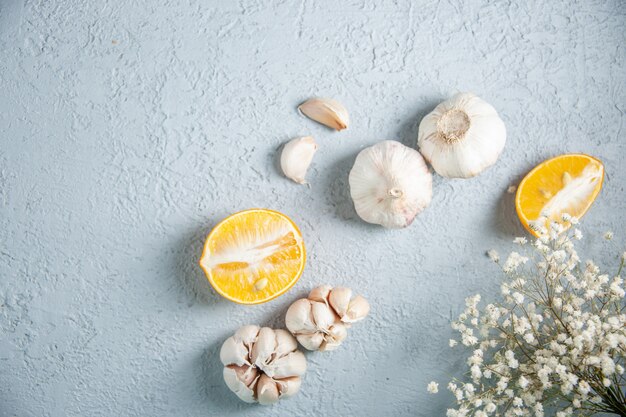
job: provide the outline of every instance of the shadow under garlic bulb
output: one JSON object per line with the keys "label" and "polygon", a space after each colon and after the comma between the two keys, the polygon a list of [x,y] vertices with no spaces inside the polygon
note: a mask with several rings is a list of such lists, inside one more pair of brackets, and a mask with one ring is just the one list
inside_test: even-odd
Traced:
{"label": "shadow under garlic bulb", "polygon": [[301,383],[301,376],[306,372],[306,360],[302,352],[297,349],[297,341],[288,331],[280,329],[274,330],[266,327],[260,328],[254,325],[248,325],[242,327],[232,336],[227,339],[222,346],[220,353],[220,360],[224,365],[223,376],[228,387],[242,400],[249,403],[257,402],[264,405],[276,403],[279,399],[292,396],[299,391]]}

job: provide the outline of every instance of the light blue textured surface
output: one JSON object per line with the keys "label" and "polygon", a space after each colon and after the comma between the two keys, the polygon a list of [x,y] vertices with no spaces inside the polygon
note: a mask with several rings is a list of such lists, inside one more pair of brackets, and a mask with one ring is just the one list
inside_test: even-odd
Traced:
{"label": "light blue textured surface", "polygon": [[[565,152],[587,152],[605,161],[607,175],[601,196],[585,219],[586,229],[614,229],[623,250],[625,228],[626,5],[622,0],[545,1],[257,1],[3,0],[0,4],[0,416],[441,416],[451,396],[429,396],[424,386],[433,379],[443,383],[463,362],[447,345],[450,319],[462,309],[464,297],[474,292],[495,293],[498,274],[483,254],[522,233],[507,188],[542,159]],[[508,143],[498,164],[475,179],[449,181],[435,175],[433,204],[406,230],[388,231],[359,221],[347,190],[347,174],[359,149],[383,139],[396,139],[414,147],[419,120],[439,102],[457,91],[472,91],[496,106],[508,128]],[[354,327],[342,348],[330,354],[308,354],[309,368],[299,395],[270,409],[243,404],[224,387],[217,353],[223,340],[246,322],[282,327],[286,307],[316,284],[349,285],[372,301],[371,317]],[[220,299],[210,289],[197,264],[203,239],[215,223],[230,213],[250,207],[268,207],[288,213],[303,230],[309,259],[303,278],[289,293],[263,306],[243,307]],[[289,183],[276,169],[276,151],[287,138],[312,133],[321,146],[309,175],[310,188]],[[335,133],[300,116],[295,109],[300,102],[313,95],[336,97],[349,108],[353,123],[347,131]],[[609,258],[596,234],[586,242],[595,254]]]}

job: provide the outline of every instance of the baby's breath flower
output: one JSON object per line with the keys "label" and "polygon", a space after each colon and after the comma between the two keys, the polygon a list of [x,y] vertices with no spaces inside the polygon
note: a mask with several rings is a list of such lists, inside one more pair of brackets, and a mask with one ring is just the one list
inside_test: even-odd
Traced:
{"label": "baby's breath flower", "polygon": [[[446,415],[451,417],[520,416],[542,417],[551,409],[550,415],[561,417],[589,415],[602,410],[624,415],[625,409],[626,363],[626,291],[623,277],[606,274],[592,261],[581,263],[572,239],[582,239],[581,231],[575,228],[571,238],[564,232],[563,224],[553,223],[549,234],[544,232],[529,248],[534,248],[536,255],[531,257],[512,252],[501,267],[509,279],[502,283],[500,300],[480,308],[480,294],[466,298],[465,309],[451,327],[460,334],[460,343],[473,350],[467,357],[468,375],[467,381],[447,384],[457,401],[457,408],[448,410]],[[568,215],[562,215],[563,223],[577,224],[579,220]],[[499,262],[500,257],[494,249],[486,252],[492,260]],[[545,229],[546,218],[537,220],[538,230]],[[527,239],[519,238],[513,242],[523,247]],[[455,339],[450,339],[450,347],[457,345]],[[626,262],[626,251],[620,262]]]}
{"label": "baby's breath flower", "polygon": [[604,239],[607,240],[612,240],[614,235],[612,231],[606,231],[603,236]]}
{"label": "baby's breath flower", "polygon": [[432,381],[428,384],[427,389],[427,391],[432,394],[434,394],[438,393],[438,388],[439,384],[433,381]]}
{"label": "baby's breath flower", "polygon": [[573,235],[576,240],[581,240],[583,236],[581,231],[579,229],[575,229]]}
{"label": "baby's breath flower", "polygon": [[516,252],[512,252],[507,259],[503,267],[503,270],[508,273],[513,271],[523,264],[527,262],[528,258],[523,256]]}

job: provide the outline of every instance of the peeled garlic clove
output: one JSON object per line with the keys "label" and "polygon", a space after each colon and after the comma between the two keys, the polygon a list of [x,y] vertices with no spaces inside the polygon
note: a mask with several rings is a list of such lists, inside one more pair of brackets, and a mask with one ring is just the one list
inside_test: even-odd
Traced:
{"label": "peeled garlic clove", "polygon": [[279,393],[278,388],[276,382],[266,375],[261,375],[257,384],[256,388],[257,400],[260,404],[264,405],[268,405],[273,404],[277,402],[279,398]]}
{"label": "peeled garlic clove", "polygon": [[273,330],[264,326],[260,330],[255,343],[250,352],[250,359],[253,364],[263,370],[266,364],[268,364],[276,348],[276,338]]}
{"label": "peeled garlic clove", "polygon": [[274,330],[276,341],[276,346],[274,354],[277,357],[281,357],[297,349],[297,341],[288,331],[281,329]]}
{"label": "peeled garlic clove", "polygon": [[296,394],[300,390],[301,384],[301,377],[288,377],[290,378],[279,379],[275,381],[277,385],[279,392],[280,398],[287,398],[292,396]]}
{"label": "peeled garlic clove", "polygon": [[340,318],[344,317],[348,309],[349,304],[352,296],[352,290],[348,288],[340,287],[335,287],[330,293],[329,298],[329,302],[331,306]]}
{"label": "peeled garlic clove", "polygon": [[297,340],[302,346],[308,350],[314,351],[319,349],[322,344],[325,340],[324,338],[324,334],[320,332],[317,332],[312,334],[302,334],[296,336]]}
{"label": "peeled garlic clove", "polygon": [[418,143],[420,151],[426,160],[430,162],[436,172],[441,175],[448,178],[468,178],[477,175],[496,162],[504,147],[506,140],[506,127],[494,108],[489,103],[470,93],[460,93],[438,105],[431,113],[424,117],[420,123],[418,137]]}
{"label": "peeled garlic clove", "polygon": [[318,148],[318,146],[313,137],[307,136],[294,139],[285,144],[281,154],[281,168],[285,176],[300,184],[306,184],[305,177],[314,155]]}
{"label": "peeled garlic clove", "polygon": [[236,365],[240,366],[245,364],[249,364],[247,359],[249,355],[249,351],[242,341],[238,341],[233,335],[224,342],[221,348],[220,353],[220,359],[223,365]]}
{"label": "peeled garlic clove", "polygon": [[320,302],[327,303],[328,301],[328,296],[330,292],[333,288],[327,285],[323,285],[312,289],[307,298],[310,300]]}
{"label": "peeled garlic clove", "polygon": [[289,308],[286,314],[285,323],[287,328],[292,334],[309,333],[313,333],[317,330],[315,324],[313,321],[311,311],[311,305],[309,299],[300,299],[293,303]]}
{"label": "peeled garlic clove", "polygon": [[353,200],[357,214],[367,222],[377,224],[390,228],[401,228],[410,225],[416,216],[429,205],[432,197],[432,176],[422,156],[415,150],[395,141],[383,141],[360,152],[349,175],[350,193]]}
{"label": "peeled garlic clove", "polygon": [[317,329],[324,331],[330,327],[336,320],[336,316],[329,306],[327,304],[314,301],[311,303],[311,307],[312,315],[316,325]]}
{"label": "peeled garlic clove", "polygon": [[229,389],[235,393],[241,400],[248,403],[252,403],[256,402],[254,391],[256,381],[253,380],[250,385],[247,384],[239,378],[237,370],[232,366],[228,366],[223,369],[223,374],[224,380]]}
{"label": "peeled garlic clove", "polygon": [[358,295],[350,301],[346,314],[342,317],[342,321],[349,323],[353,323],[361,320],[366,317],[370,310],[370,306],[368,302],[364,297]]}
{"label": "peeled garlic clove", "polygon": [[282,357],[275,359],[268,367],[266,374],[277,379],[295,376],[302,376],[306,370],[306,359],[303,353],[299,351],[294,351]]}
{"label": "peeled garlic clove", "polygon": [[298,108],[302,113],[311,119],[339,131],[347,128],[349,123],[349,115],[346,108],[336,100],[327,98],[314,98],[308,100],[300,105]]}

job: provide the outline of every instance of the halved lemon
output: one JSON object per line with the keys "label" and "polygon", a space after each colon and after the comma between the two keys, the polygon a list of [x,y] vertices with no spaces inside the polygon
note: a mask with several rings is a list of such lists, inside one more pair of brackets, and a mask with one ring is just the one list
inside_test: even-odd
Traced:
{"label": "halved lemon", "polygon": [[587,212],[601,190],[604,176],[604,166],[598,159],[582,154],[566,154],[544,161],[528,173],[521,182],[518,187],[515,200],[516,210],[521,222],[528,231],[535,236],[539,236],[537,229],[543,227],[548,231],[552,222],[558,222],[567,228],[570,224],[562,220],[562,214],[568,214],[580,218]]}
{"label": "halved lemon", "polygon": [[209,282],[220,295],[234,302],[242,304],[260,304],[271,300],[286,292],[297,282],[303,271],[306,257],[302,236],[296,224],[282,213],[266,209],[250,209],[233,214],[220,222],[208,235],[199,264],[206,274]]}

